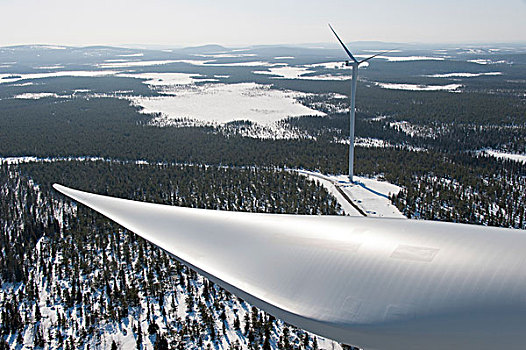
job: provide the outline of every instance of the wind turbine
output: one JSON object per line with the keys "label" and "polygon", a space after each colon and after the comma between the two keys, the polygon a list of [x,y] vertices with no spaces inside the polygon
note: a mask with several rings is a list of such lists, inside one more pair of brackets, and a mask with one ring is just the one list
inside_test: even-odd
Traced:
{"label": "wind turbine", "polygon": [[360,61],[357,60],[339,37],[335,31],[329,23],[330,28],[342,46],[349,57],[350,57],[351,61],[346,61],[346,66],[351,66],[352,68],[351,96],[350,101],[350,133],[349,138],[350,142],[349,149],[349,174],[348,176],[351,183],[353,183],[354,146],[355,122],[355,100],[357,84],[357,77],[359,65],[381,54],[382,53],[378,53]]}

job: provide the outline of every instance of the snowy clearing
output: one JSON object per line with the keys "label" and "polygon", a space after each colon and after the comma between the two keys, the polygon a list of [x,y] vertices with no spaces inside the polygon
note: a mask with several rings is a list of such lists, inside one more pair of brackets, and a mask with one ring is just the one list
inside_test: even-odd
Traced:
{"label": "snowy clearing", "polygon": [[61,69],[66,68],[62,65],[60,65],[56,64],[58,65],[43,66],[33,67],[36,69],[50,70],[55,69]]}
{"label": "snowy clearing", "polygon": [[271,77],[277,79],[291,79],[314,80],[345,80],[350,79],[350,76],[344,75],[333,75],[329,74],[319,75],[304,75],[307,74],[312,74],[316,72],[304,67],[297,67],[286,66],[282,67],[278,67],[270,68],[266,71],[253,71],[254,74],[260,74],[275,75],[278,77]]}
{"label": "snowy clearing", "polygon": [[34,45],[36,46],[32,46],[32,48],[37,49],[41,49],[58,50],[64,50],[68,48],[64,46],[48,45]]}
{"label": "snowy clearing", "polygon": [[502,75],[502,72],[494,72],[478,73],[458,72],[456,73],[436,74],[431,75],[427,75],[428,77],[439,78],[447,78],[460,77],[464,77],[469,78],[469,77],[490,76],[495,76]]}
{"label": "snowy clearing", "polygon": [[[380,55],[375,57],[376,58],[384,59],[390,62],[397,62],[418,61],[427,60],[442,61],[446,59],[444,57],[422,56],[386,56]],[[356,57],[365,58],[370,57],[369,55],[356,55]]]}
{"label": "snowy clearing", "polygon": [[334,69],[351,68],[346,66],[345,67],[345,62],[341,61],[332,61],[330,62],[326,62],[311,64],[305,65],[305,67],[313,67],[311,68],[322,67],[328,69]]}
{"label": "snowy clearing", "polygon": [[141,57],[145,55],[142,53],[133,53],[131,54],[125,54],[117,55],[120,57]]}
{"label": "snowy clearing", "polygon": [[526,163],[526,154],[516,154],[499,151],[491,150],[484,150],[483,153],[496,158],[499,159],[504,159],[511,160],[523,163]]}
{"label": "snowy clearing", "polygon": [[301,170],[297,172],[315,181],[317,181],[329,191],[338,201],[346,214],[352,216],[362,216],[344,197],[340,192],[337,187],[341,190],[352,200],[353,204],[357,206],[365,212],[368,216],[375,217],[406,218],[391,202],[388,197],[393,194],[397,194],[401,189],[400,187],[377,178],[370,178],[355,176],[354,179],[355,183],[351,184],[348,179],[347,175],[327,175],[316,172]]}
{"label": "snowy clearing", "polygon": [[314,71],[308,69],[303,67],[297,67],[286,66],[282,67],[277,67],[269,68],[268,71],[253,71],[254,74],[260,74],[275,75],[280,78],[289,79],[298,79],[304,74],[310,73],[314,73]]}
{"label": "snowy clearing", "polygon": [[256,56],[256,54],[250,53],[241,53],[237,54],[227,53],[222,53],[218,54],[194,54],[193,56],[203,57],[214,58],[234,58],[247,57],[251,57]]}
{"label": "snowy clearing", "polygon": [[503,60],[495,61],[488,59],[471,59],[473,60],[469,60],[466,62],[476,63],[481,65],[496,64],[504,64],[508,63],[507,61]]}
{"label": "snowy clearing", "polygon": [[306,76],[301,76],[296,79],[309,80],[347,80],[351,79],[351,77],[347,75],[341,75],[323,74],[325,75],[320,75],[310,76],[312,75]]}
{"label": "snowy clearing", "polygon": [[410,84],[388,83],[383,83],[375,82],[376,85],[382,88],[387,89],[403,90],[418,91],[454,91],[459,89],[463,85],[461,84],[435,85],[426,85]]}
{"label": "snowy clearing", "polygon": [[[355,137],[355,138],[354,142],[355,146],[370,148],[381,148],[392,147],[394,146],[390,143],[388,141],[376,138],[371,138]],[[350,143],[348,138],[343,138],[345,139],[341,139],[335,140],[335,142],[348,145]]]}
{"label": "snowy clearing", "polygon": [[413,137],[418,136],[416,137],[434,138],[437,136],[437,132],[433,128],[420,125],[414,125],[406,121],[392,121],[394,122],[389,122],[389,126],[394,129],[398,131],[402,132],[409,136]]}
{"label": "snowy clearing", "polygon": [[98,77],[112,75],[119,73],[116,71],[61,71],[57,72],[43,73],[19,74],[0,74],[0,83],[10,83],[22,80],[40,79],[44,78],[61,77],[69,76],[74,77]]}
{"label": "snowy clearing", "polygon": [[182,85],[186,85],[194,83],[201,80],[195,78],[203,76],[198,74],[176,73],[120,73],[115,76],[124,77],[140,79],[146,79],[144,83],[151,86],[161,86]]}
{"label": "snowy clearing", "polygon": [[208,63],[211,62],[215,62],[213,61],[210,61],[206,62],[205,66],[216,66],[223,67],[221,66],[230,67],[247,67],[268,66],[272,66],[279,65],[279,63],[274,63],[272,64],[268,62],[262,61],[237,62],[227,63]]}
{"label": "snowy clearing", "polygon": [[39,93],[25,93],[14,96],[15,99],[37,99],[53,97],[54,98],[70,98],[70,96],[68,95],[59,95],[55,93],[43,92]]}
{"label": "snowy clearing", "polygon": [[42,158],[34,156],[19,156],[15,157],[0,157],[0,164],[19,164],[40,162],[47,163],[63,161],[110,161],[105,158],[90,156],[91,157],[56,157],[52,158],[48,157],[46,158]]}
{"label": "snowy clearing", "polygon": [[150,61],[137,61],[115,62],[109,62],[97,64],[94,66],[101,68],[123,68],[134,67],[151,66],[164,65],[174,63],[178,63],[180,60],[154,60]]}
{"label": "snowy clearing", "polygon": [[175,96],[151,97],[128,97],[134,105],[141,106],[143,113],[161,114],[164,118],[173,119],[187,118],[214,124],[221,124],[234,121],[245,120],[265,125],[270,125],[274,122],[293,116],[311,115],[324,116],[324,113],[309,108],[297,102],[296,98],[306,96],[299,92],[275,90],[271,89],[269,85],[262,85],[254,83],[241,83],[239,84],[205,84],[200,86],[190,85],[182,85],[172,90]]}

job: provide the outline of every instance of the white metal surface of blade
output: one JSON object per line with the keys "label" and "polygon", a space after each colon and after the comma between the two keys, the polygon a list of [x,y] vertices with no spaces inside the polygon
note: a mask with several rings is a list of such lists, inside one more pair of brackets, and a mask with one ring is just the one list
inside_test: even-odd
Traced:
{"label": "white metal surface of blade", "polygon": [[176,258],[231,292],[286,322],[343,343],[369,349],[395,350],[456,348],[465,350],[486,348],[523,349],[526,342],[526,231],[468,225],[399,219],[242,213],[178,207],[140,202],[87,193],[54,184],[55,189],[104,215],[168,252]]}

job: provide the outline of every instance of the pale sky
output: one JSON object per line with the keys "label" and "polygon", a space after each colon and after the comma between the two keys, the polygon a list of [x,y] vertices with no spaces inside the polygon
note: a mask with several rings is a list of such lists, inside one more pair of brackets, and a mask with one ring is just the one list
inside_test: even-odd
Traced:
{"label": "pale sky", "polygon": [[134,0],[0,0],[0,46],[24,44],[104,45],[148,44],[174,46],[189,46],[215,43],[227,46],[244,46],[262,44],[288,44],[334,42],[333,37],[326,24],[330,22],[346,42],[372,40],[391,42],[470,43],[501,42],[526,42],[526,0],[318,0],[275,0],[253,1],[231,0],[152,0],[148,1]]}

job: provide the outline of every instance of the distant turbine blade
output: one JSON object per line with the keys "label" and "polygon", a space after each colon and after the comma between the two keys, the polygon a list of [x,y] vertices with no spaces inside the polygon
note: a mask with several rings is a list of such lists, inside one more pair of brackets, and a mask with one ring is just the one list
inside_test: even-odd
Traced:
{"label": "distant turbine blade", "polygon": [[369,60],[382,54],[387,54],[385,53],[391,52],[396,50],[398,49],[392,49],[390,50],[378,53],[369,57],[358,62],[358,64],[360,64]]}
{"label": "distant turbine blade", "polygon": [[348,55],[355,63],[359,63],[352,54],[347,48],[345,45],[336,33],[335,31],[329,23],[329,26],[332,31],[344,49]]}

